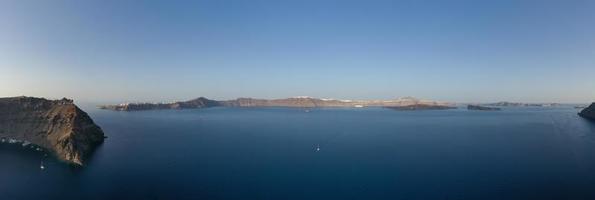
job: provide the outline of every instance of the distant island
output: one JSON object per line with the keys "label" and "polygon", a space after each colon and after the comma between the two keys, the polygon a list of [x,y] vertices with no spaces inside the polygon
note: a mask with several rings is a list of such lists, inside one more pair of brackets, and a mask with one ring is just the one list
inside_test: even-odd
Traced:
{"label": "distant island", "polygon": [[500,108],[494,107],[490,107],[477,105],[468,105],[467,108],[468,110],[472,110],[489,111],[497,111],[502,109]]}
{"label": "distant island", "polygon": [[270,100],[266,99],[240,98],[233,100],[229,100],[217,101],[202,97],[191,100],[168,103],[128,103],[113,105],[103,105],[98,107],[102,109],[121,111],[134,111],[147,110],[170,109],[193,109],[215,107],[291,107],[306,108],[329,107],[353,107],[357,108],[364,107],[383,107],[398,110],[416,110],[449,109],[456,108],[453,104],[444,102],[425,100],[420,100],[415,98],[409,97],[400,98],[392,100],[348,100],[322,99],[310,97],[296,97],[281,99],[276,99]]}
{"label": "distant island", "polygon": [[518,107],[522,106],[529,107],[548,107],[559,106],[562,104],[556,103],[525,103],[513,102],[502,101],[502,102],[493,103],[485,104],[482,105],[486,106],[490,106],[509,107]]}
{"label": "distant island", "polygon": [[35,149],[42,150],[41,148],[47,149],[55,154],[60,159],[69,163],[79,165],[83,165],[85,160],[99,144],[103,142],[104,138],[104,134],[101,128],[95,124],[88,114],[77,107],[71,99],[52,100],[30,97],[11,97],[7,98],[0,98],[0,141],[3,143],[20,143],[24,146],[30,146]]}
{"label": "distant island", "polygon": [[401,111],[412,110],[440,110],[454,109],[458,108],[453,106],[447,105],[441,105],[421,104],[413,104],[415,105],[396,106],[382,106],[385,108]]}

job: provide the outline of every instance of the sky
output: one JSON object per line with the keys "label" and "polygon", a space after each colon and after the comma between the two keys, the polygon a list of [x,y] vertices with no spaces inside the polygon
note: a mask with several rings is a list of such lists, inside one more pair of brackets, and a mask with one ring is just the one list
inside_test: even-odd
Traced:
{"label": "sky", "polygon": [[563,0],[438,0],[412,1],[352,0],[246,0],[172,1],[101,0],[75,1],[1,0],[0,5],[0,96],[34,96],[50,98],[66,97],[85,102],[148,102],[185,100],[201,96],[220,100],[240,97],[279,98],[298,96],[345,99],[389,99],[407,96],[454,102],[484,102],[503,101],[581,103],[595,101],[595,1]]}

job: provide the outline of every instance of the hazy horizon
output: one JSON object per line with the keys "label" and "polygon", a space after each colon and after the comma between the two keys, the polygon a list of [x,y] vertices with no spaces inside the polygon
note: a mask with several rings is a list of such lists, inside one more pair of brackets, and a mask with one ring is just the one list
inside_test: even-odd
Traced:
{"label": "hazy horizon", "polygon": [[595,25],[595,1],[449,1],[293,1],[220,1],[146,2],[139,4],[134,1],[9,1],[0,1],[0,97],[24,95],[57,99],[67,97],[79,102],[152,102],[186,100],[202,96],[219,100],[234,99],[238,97],[281,98],[296,96],[343,99],[390,99],[409,96],[425,99],[453,102],[495,102],[499,101],[530,102],[585,103],[595,101]]}

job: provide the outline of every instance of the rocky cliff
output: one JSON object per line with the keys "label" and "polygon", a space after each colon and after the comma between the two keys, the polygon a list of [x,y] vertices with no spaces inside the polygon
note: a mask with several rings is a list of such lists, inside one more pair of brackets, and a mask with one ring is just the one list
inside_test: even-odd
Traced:
{"label": "rocky cliff", "polygon": [[0,138],[26,141],[45,148],[53,152],[60,159],[73,164],[82,165],[89,155],[104,139],[104,134],[100,127],[96,125],[88,115],[74,104],[72,100],[67,99],[57,100],[49,100],[41,98],[25,97],[14,97],[10,98],[0,98]]}
{"label": "rocky cliff", "polygon": [[585,108],[579,113],[578,113],[580,117],[586,118],[591,120],[595,120],[595,103],[592,103],[591,105]]}
{"label": "rocky cliff", "polygon": [[347,100],[321,99],[309,97],[296,97],[281,99],[274,99],[270,100],[266,99],[240,98],[233,100],[217,101],[207,99],[203,97],[189,101],[169,103],[128,103],[124,104],[100,106],[100,108],[105,109],[120,111],[154,110],[155,109],[176,109],[203,108],[220,106],[231,107],[301,107],[305,108],[322,107],[377,107],[402,108],[407,110],[430,109],[439,109],[452,108],[451,104],[433,101],[421,100],[409,97],[390,100]]}

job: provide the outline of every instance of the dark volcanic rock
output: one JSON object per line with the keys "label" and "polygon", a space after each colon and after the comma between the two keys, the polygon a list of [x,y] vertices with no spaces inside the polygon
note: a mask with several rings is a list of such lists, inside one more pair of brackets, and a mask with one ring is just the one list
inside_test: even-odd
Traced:
{"label": "dark volcanic rock", "polygon": [[592,103],[591,105],[585,108],[579,113],[578,113],[581,117],[592,120],[595,120],[595,103]]}
{"label": "dark volcanic rock", "polygon": [[98,145],[104,141],[104,134],[100,127],[96,125],[88,115],[74,104],[72,100],[67,99],[57,100],[47,100],[42,98],[24,97],[15,97],[11,98],[0,98],[0,138],[13,139],[27,141],[39,146],[43,147],[54,152],[59,159],[82,166],[85,160],[95,148]]}
{"label": "dark volcanic rock", "polygon": [[502,109],[500,108],[490,107],[475,105],[468,105],[467,108],[469,110],[473,110],[490,111],[497,111]]}

